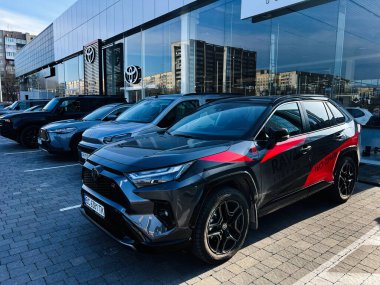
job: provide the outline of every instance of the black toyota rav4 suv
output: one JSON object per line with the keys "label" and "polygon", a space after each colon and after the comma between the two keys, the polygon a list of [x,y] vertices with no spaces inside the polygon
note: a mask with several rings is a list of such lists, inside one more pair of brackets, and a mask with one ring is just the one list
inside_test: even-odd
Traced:
{"label": "black toyota rav4 suv", "polygon": [[334,102],[323,97],[299,96],[287,97],[259,97],[226,99],[207,105],[191,115],[181,120],[164,133],[142,136],[118,142],[102,148],[89,157],[83,168],[82,211],[95,224],[123,244],[136,247],[152,247],[182,244],[190,244],[195,255],[208,263],[225,261],[234,255],[244,243],[249,227],[258,228],[260,217],[325,188],[336,202],[346,202],[352,195],[357,177],[359,160],[358,139],[360,128],[346,111]]}

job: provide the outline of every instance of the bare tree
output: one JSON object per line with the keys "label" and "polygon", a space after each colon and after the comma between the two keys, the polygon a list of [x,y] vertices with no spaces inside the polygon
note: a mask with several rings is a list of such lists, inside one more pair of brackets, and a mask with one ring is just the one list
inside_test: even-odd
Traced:
{"label": "bare tree", "polygon": [[6,101],[12,101],[12,102],[18,99],[19,90],[19,86],[17,81],[14,75],[12,74],[7,74],[7,73],[1,78],[2,80],[2,84],[3,100]]}

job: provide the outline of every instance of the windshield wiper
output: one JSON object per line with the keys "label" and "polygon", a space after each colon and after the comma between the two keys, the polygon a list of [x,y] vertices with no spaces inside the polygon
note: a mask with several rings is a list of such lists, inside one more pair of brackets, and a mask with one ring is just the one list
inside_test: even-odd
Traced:
{"label": "windshield wiper", "polygon": [[191,139],[195,137],[189,135],[183,134],[171,134],[170,132],[170,135],[175,136],[187,138],[191,138]]}

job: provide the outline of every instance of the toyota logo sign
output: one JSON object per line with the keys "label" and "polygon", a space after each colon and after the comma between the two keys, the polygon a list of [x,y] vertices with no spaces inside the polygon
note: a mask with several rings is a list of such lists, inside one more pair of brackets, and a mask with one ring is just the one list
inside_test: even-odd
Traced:
{"label": "toyota logo sign", "polygon": [[141,82],[141,68],[138,66],[128,66],[126,69],[125,75],[125,79],[127,83],[132,84],[137,84]]}
{"label": "toyota logo sign", "polygon": [[85,49],[85,58],[86,62],[91,63],[93,63],[95,60],[96,52],[94,47],[92,46],[90,46]]}

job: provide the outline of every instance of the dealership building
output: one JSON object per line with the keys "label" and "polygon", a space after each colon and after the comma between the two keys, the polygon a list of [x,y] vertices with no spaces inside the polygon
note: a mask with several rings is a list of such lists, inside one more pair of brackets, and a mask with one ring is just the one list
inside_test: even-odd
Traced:
{"label": "dealership building", "polygon": [[360,104],[372,108],[380,102],[380,5],[378,0],[219,0],[215,1],[171,0],[79,0],[16,55],[16,74],[20,83],[21,97],[67,96],[81,94],[122,95],[132,102],[148,96],[171,93],[236,92],[248,95],[322,94],[342,101],[346,104]]}

